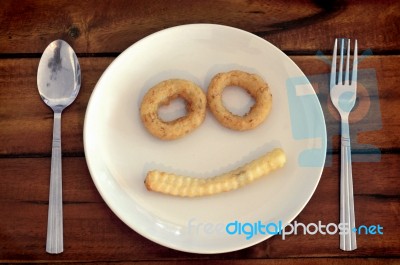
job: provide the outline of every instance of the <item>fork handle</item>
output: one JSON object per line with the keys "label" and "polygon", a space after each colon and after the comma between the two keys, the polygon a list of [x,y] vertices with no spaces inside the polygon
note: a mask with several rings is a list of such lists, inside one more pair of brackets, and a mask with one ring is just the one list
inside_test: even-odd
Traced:
{"label": "fork handle", "polygon": [[355,224],[354,203],[353,186],[352,175],[351,154],[351,150],[349,130],[348,123],[342,124],[341,152],[341,173],[340,196],[340,223],[345,224],[349,231],[340,233],[340,249],[347,251],[351,251],[357,249],[356,238]]}
{"label": "fork handle", "polygon": [[62,173],[61,150],[61,112],[55,112],[54,115],[53,136],[52,147],[51,170],[50,179],[49,204],[48,215],[47,237],[46,246],[46,252],[53,254],[58,254],[63,252],[63,223],[62,200]]}

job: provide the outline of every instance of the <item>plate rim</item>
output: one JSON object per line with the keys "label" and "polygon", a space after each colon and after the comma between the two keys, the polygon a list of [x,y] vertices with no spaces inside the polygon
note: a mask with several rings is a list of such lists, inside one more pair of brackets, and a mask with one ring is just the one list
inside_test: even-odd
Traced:
{"label": "plate rim", "polygon": [[195,27],[217,27],[240,32],[241,34],[245,34],[253,38],[257,38],[265,42],[273,49],[288,59],[294,68],[302,74],[302,78],[306,80],[308,85],[312,88],[312,94],[316,97],[318,104],[318,110],[321,114],[324,127],[322,140],[322,144],[325,148],[323,155],[323,163],[320,168],[318,173],[319,177],[303,205],[299,208],[298,212],[294,212],[287,218],[290,223],[301,213],[314,195],[322,176],[327,154],[327,136],[326,123],[322,107],[315,90],[308,78],[301,69],[292,59],[276,46],[265,39],[245,30],[234,27],[221,24],[205,23],[192,23],[188,24],[184,24],[171,27],[154,32],[135,42],[129,46],[116,57],[107,67],[103,72],[97,81],[90,95],[84,117],[83,136],[83,141],[85,158],[89,172],[97,190],[107,206],[123,223],[140,235],[162,246],[167,247],[172,249],[189,253],[204,254],[213,254],[226,253],[243,249],[256,245],[272,237],[274,235],[268,235],[261,237],[257,240],[253,241],[242,241],[249,243],[241,245],[235,248],[224,248],[222,245],[219,249],[195,250],[182,247],[177,247],[174,243],[167,244],[157,237],[150,234],[143,233],[141,230],[128,224],[125,217],[118,212],[109,201],[108,197],[104,192],[99,182],[94,175],[96,171],[91,164],[88,154],[90,148],[88,146],[88,121],[90,107],[93,103],[94,99],[93,95],[99,91],[98,87],[104,77],[113,65],[117,64],[122,57],[132,49],[144,42],[148,39],[178,28]]}

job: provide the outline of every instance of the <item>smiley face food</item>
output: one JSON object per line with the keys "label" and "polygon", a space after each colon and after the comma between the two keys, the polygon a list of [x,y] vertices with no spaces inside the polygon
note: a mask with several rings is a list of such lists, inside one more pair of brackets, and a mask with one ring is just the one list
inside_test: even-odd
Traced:
{"label": "smiley face food", "polygon": [[176,175],[172,173],[168,173],[155,170],[148,172],[145,181],[145,185],[148,190],[176,196],[187,197],[195,197],[211,195],[234,190],[249,184],[273,171],[283,167],[286,162],[286,156],[283,150],[279,148],[277,148],[253,161],[234,170],[211,178],[198,178]]}
{"label": "smiley face food", "polygon": [[[206,96],[202,89],[192,82],[180,79],[169,79],[171,80],[166,80],[152,87],[145,95],[141,103],[140,112],[141,119],[146,129],[153,135],[164,140],[172,140],[182,137],[191,132],[199,126],[201,125],[205,118],[206,112]],[[162,105],[168,105],[173,100],[180,97],[184,99],[186,103],[186,115],[172,121],[163,121],[158,114],[158,108]]]}
{"label": "smiley face food", "polygon": [[[235,130],[241,131],[253,129],[262,123],[266,118],[271,110],[272,102],[272,97],[268,85],[260,76],[237,70],[224,73],[220,73],[214,76],[208,88],[207,95],[208,106],[215,117],[223,126]],[[246,90],[255,100],[255,102],[248,113],[243,116],[233,114],[223,105],[222,98],[222,91],[228,86],[237,86]]]}

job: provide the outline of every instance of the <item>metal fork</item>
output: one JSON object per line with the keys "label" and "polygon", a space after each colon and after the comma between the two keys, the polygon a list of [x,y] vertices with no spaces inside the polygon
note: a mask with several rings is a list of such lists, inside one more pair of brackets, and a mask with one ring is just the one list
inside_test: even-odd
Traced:
{"label": "metal fork", "polygon": [[355,42],[351,80],[349,75],[350,53],[350,39],[347,40],[347,52],[345,76],[343,81],[343,65],[345,45],[345,39],[341,39],[340,52],[340,62],[337,78],[336,74],[337,46],[338,39],[335,39],[330,80],[330,93],[331,101],[338,111],[341,117],[341,163],[340,186],[340,224],[346,224],[348,229],[347,233],[340,233],[340,249],[347,251],[351,251],[357,249],[356,240],[356,234],[355,221],[353,188],[351,158],[351,151],[349,127],[349,114],[354,106],[356,101],[357,79],[357,39]]}

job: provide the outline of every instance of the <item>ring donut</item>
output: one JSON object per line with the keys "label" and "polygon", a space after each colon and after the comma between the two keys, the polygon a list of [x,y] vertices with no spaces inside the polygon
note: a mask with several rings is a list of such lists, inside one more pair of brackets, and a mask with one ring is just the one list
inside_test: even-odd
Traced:
{"label": "ring donut", "polygon": [[[212,113],[221,124],[226,127],[234,130],[243,131],[253,129],[262,123],[266,118],[271,110],[272,102],[272,97],[268,85],[260,76],[237,70],[224,73],[220,73],[214,76],[208,88],[207,97],[208,104]],[[223,105],[222,98],[222,91],[228,86],[237,86],[246,90],[255,101],[254,105],[250,108],[249,112],[242,116],[236,115],[232,113]]]}
{"label": "ring donut", "polygon": [[[169,79],[171,80],[166,80],[152,87],[145,95],[141,104],[140,111],[140,115],[145,128],[153,135],[164,140],[171,140],[179,138],[191,132],[199,126],[204,121],[206,113],[206,95],[200,87],[190,81],[181,79]],[[158,114],[158,108],[162,105],[168,105],[173,100],[179,97],[185,99],[187,115],[171,121],[163,121]]]}

